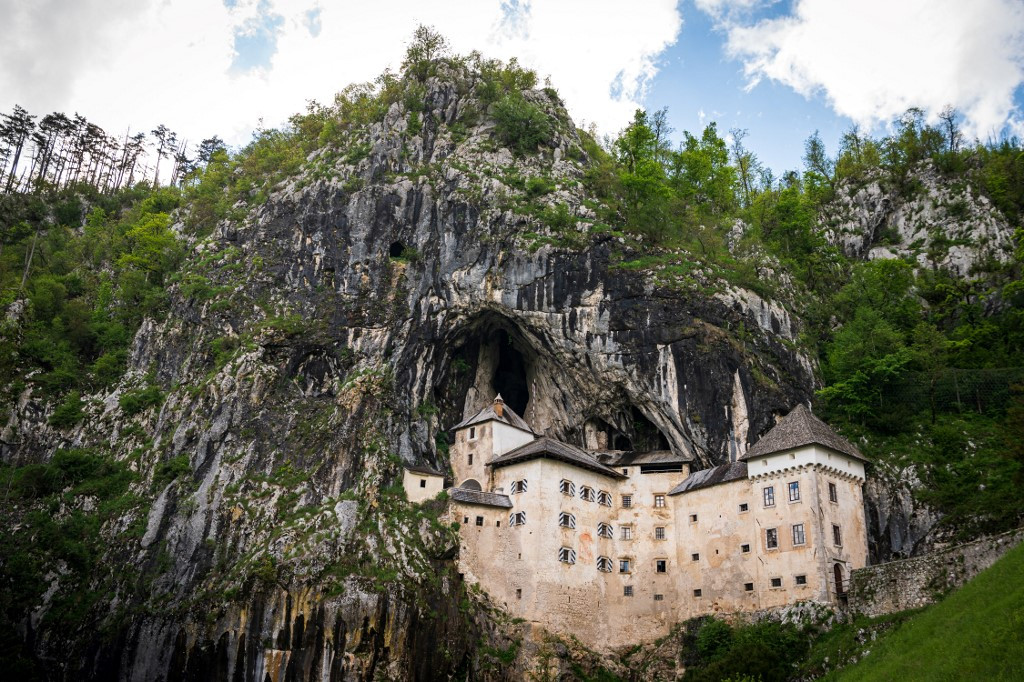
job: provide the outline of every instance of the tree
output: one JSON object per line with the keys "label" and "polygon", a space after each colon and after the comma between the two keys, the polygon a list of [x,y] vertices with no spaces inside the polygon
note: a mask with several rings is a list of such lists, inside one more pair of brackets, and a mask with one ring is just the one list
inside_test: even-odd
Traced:
{"label": "tree", "polygon": [[449,53],[450,47],[446,38],[432,27],[421,24],[415,29],[410,43],[407,48],[401,68],[420,80],[425,80],[432,72],[432,62]]}
{"label": "tree", "polygon": [[756,183],[764,168],[755,155],[744,147],[743,140],[747,135],[747,130],[734,128],[729,131],[733,141],[730,149],[732,156],[733,163],[736,169],[741,194],[741,205],[745,208],[751,207],[752,196],[756,188]]}
{"label": "tree", "polygon": [[736,169],[729,164],[729,150],[724,140],[718,136],[716,123],[712,122],[704,130],[700,139],[684,131],[685,140],[673,157],[670,181],[677,196],[688,206],[704,216],[717,216],[726,213],[736,205]]}
{"label": "tree", "polygon": [[960,117],[959,112],[951,105],[946,105],[938,115],[943,124],[948,145],[948,151],[952,153],[957,152],[963,139],[963,135],[959,129],[958,121]]}
{"label": "tree", "polygon": [[0,114],[3,121],[0,125],[0,138],[9,148],[12,159],[5,190],[11,192],[16,180],[18,167],[25,144],[35,128],[34,116],[28,114],[27,110],[16,104],[11,114]]}
{"label": "tree", "polygon": [[159,168],[160,160],[168,155],[170,150],[174,149],[177,142],[177,135],[161,123],[157,128],[151,131],[157,142],[157,156],[154,174],[153,187],[159,186]]}
{"label": "tree", "polygon": [[803,159],[805,164],[804,180],[809,194],[817,201],[824,201],[831,197],[835,189],[835,163],[827,154],[825,146],[817,130],[805,142],[805,151]]}

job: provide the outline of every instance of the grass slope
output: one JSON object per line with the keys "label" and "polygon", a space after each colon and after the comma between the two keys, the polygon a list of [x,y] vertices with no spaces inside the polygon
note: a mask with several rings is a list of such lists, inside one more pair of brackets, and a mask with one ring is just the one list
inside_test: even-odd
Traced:
{"label": "grass slope", "polygon": [[902,626],[878,640],[867,657],[827,678],[844,682],[866,680],[1024,680],[1024,543],[1012,550],[995,564],[946,599],[915,616]]}

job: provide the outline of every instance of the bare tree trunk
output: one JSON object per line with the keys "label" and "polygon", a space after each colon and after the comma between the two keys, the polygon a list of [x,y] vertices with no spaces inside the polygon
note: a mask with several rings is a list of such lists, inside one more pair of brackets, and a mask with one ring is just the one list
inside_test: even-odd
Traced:
{"label": "bare tree trunk", "polygon": [[30,250],[26,257],[26,261],[20,286],[19,291],[23,292],[26,284],[35,250],[37,240],[39,235],[40,229],[38,226],[34,235]]}

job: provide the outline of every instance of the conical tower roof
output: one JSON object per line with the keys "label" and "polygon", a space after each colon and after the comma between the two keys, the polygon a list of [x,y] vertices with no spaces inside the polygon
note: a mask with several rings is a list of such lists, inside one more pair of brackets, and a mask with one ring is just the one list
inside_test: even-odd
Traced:
{"label": "conical tower roof", "polygon": [[746,452],[740,459],[744,460],[790,450],[809,445],[819,445],[862,461],[867,461],[854,445],[839,435],[830,427],[812,414],[805,405],[799,404],[784,417]]}

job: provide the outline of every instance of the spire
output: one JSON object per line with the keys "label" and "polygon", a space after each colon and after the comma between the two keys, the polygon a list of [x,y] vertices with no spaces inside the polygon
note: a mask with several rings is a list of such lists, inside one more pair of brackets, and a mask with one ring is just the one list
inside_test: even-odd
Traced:
{"label": "spire", "polygon": [[499,392],[495,398],[493,404],[493,408],[495,413],[499,418],[504,416],[503,415],[504,402]]}

